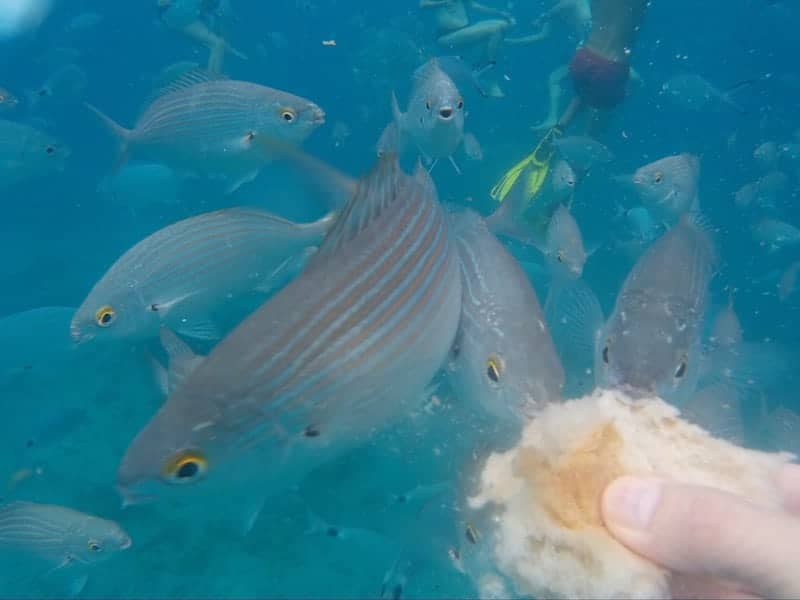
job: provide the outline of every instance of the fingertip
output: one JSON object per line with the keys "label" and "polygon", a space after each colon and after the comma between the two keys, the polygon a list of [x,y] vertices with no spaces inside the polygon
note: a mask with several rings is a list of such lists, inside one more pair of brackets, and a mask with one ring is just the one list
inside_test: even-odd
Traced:
{"label": "fingertip", "polygon": [[649,527],[661,497],[663,482],[655,478],[640,478],[628,476],[623,476],[612,482],[605,490],[602,497],[601,506],[603,517],[607,527],[616,533],[622,530],[630,530],[634,532],[646,531]]}
{"label": "fingertip", "polygon": [[782,466],[777,475],[776,480],[779,488],[783,495],[784,507],[789,511],[795,513],[800,513],[800,465],[794,463],[790,463]]}

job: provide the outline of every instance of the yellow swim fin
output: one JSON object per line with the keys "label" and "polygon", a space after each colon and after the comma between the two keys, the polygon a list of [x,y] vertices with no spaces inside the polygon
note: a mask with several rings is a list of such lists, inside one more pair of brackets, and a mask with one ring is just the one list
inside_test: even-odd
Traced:
{"label": "yellow swim fin", "polygon": [[559,128],[553,127],[545,134],[531,154],[527,156],[517,163],[506,172],[495,185],[490,192],[490,197],[499,202],[503,202],[522,174],[525,173],[524,186],[524,195],[529,203],[542,187],[549,171],[550,162],[555,152],[555,147],[552,142],[563,133]]}

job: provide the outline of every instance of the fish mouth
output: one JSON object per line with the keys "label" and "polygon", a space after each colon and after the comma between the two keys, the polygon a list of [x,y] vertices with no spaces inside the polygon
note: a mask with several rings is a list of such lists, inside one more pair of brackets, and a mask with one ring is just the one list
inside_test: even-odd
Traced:
{"label": "fish mouth", "polygon": [[454,111],[452,107],[446,106],[441,108],[440,108],[438,112],[439,116],[442,120],[449,120],[454,116]]}
{"label": "fish mouth", "polygon": [[70,336],[74,343],[81,344],[91,337],[90,336],[81,331],[80,327],[76,324],[70,324]]}
{"label": "fish mouth", "polygon": [[321,125],[325,123],[326,115],[324,111],[319,107],[316,106],[312,108],[312,122],[315,124]]}
{"label": "fish mouth", "polygon": [[123,550],[129,549],[132,545],[132,540],[130,537],[126,537],[122,543],[120,545],[120,549]]}

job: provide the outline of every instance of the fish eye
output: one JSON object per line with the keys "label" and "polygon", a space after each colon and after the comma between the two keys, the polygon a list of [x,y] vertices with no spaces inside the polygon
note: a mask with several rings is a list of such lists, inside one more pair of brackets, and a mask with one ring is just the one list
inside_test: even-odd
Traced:
{"label": "fish eye", "polygon": [[680,379],[685,375],[687,367],[687,361],[684,357],[681,361],[675,372],[674,376],[676,379]]}
{"label": "fish eye", "polygon": [[115,310],[111,306],[105,305],[98,309],[95,315],[95,321],[97,325],[104,328],[110,326],[114,322],[116,315]]}
{"label": "fish eye", "polygon": [[556,257],[559,263],[562,263],[564,260],[564,252],[562,251],[558,251]]}
{"label": "fish eye", "polygon": [[462,109],[464,107],[464,103],[462,99],[459,99],[457,103],[457,107],[458,109]]}
{"label": "fish eye", "polygon": [[101,552],[103,549],[102,544],[96,540],[90,539],[87,543],[87,547],[91,553],[96,553]]}
{"label": "fish eye", "polygon": [[604,347],[602,351],[602,357],[603,361],[605,364],[609,364],[609,343],[607,343]]}
{"label": "fish eye", "polygon": [[653,179],[656,184],[660,183],[663,179],[663,173],[659,171],[657,171],[654,175]]}
{"label": "fish eye", "polygon": [[203,476],[207,471],[208,463],[205,457],[199,452],[195,450],[186,450],[178,453],[171,458],[164,467],[163,474],[170,483],[181,484],[186,484],[194,482]]}
{"label": "fish eye", "polygon": [[296,118],[296,113],[293,109],[287,108],[282,109],[280,114],[282,119],[286,122],[289,123],[293,122]]}
{"label": "fish eye", "polygon": [[499,382],[502,372],[503,367],[502,362],[498,357],[492,356],[487,359],[487,377],[492,381],[496,383]]}
{"label": "fish eye", "polygon": [[429,100],[427,100],[425,105],[426,107],[426,109],[430,110],[431,108],[431,104]]}
{"label": "fish eye", "polygon": [[51,155],[55,153],[56,152],[56,148],[53,146],[46,146],[45,150],[46,154]]}

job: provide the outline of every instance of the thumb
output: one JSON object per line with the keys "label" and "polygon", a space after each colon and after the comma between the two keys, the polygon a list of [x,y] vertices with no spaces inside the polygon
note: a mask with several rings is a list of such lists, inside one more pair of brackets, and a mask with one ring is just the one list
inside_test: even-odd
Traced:
{"label": "thumb", "polygon": [[784,512],[762,510],[733,495],[710,488],[672,483],[656,479],[621,477],[606,488],[602,501],[603,518],[608,529],[619,541],[637,553],[673,571],[684,574],[716,577],[744,583],[763,596],[786,598],[800,596],[800,553],[796,540],[800,539],[800,520]]}

